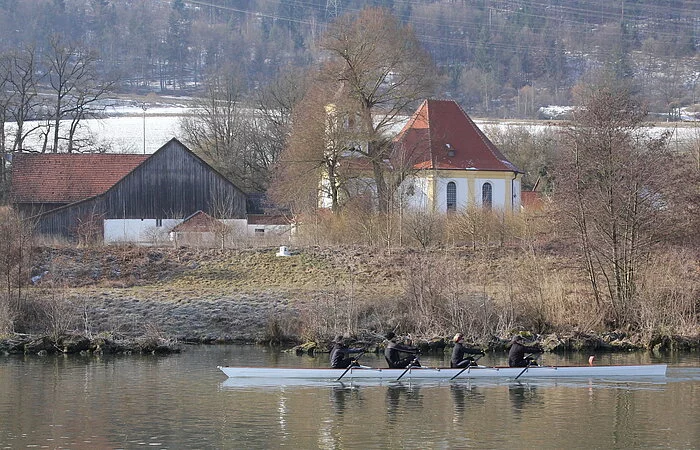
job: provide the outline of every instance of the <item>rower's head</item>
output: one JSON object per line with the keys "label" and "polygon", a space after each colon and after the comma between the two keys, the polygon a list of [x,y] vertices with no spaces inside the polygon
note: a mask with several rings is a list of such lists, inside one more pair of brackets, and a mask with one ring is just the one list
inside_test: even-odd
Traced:
{"label": "rower's head", "polygon": [[457,343],[464,340],[464,335],[461,333],[457,333],[453,338],[453,342]]}
{"label": "rower's head", "polygon": [[512,338],[511,343],[523,343],[524,341],[524,337],[519,334],[517,334]]}
{"label": "rower's head", "polygon": [[334,340],[334,344],[335,343],[342,345],[345,344],[346,340],[345,339],[342,335],[337,335]]}
{"label": "rower's head", "polygon": [[396,335],[395,334],[393,331],[388,331],[390,332],[386,333],[385,338],[390,341],[394,340]]}

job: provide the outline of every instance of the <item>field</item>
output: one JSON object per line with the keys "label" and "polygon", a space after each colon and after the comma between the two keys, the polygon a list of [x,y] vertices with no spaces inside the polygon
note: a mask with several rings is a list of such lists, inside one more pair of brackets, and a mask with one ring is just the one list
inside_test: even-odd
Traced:
{"label": "field", "polygon": [[[154,330],[184,341],[233,341],[252,342],[265,339],[273,322],[289,321],[289,327],[302,311],[314,310],[313,306],[346,291],[348,284],[355,283],[357,297],[371,294],[376,302],[396,293],[400,275],[393,267],[400,267],[392,257],[365,258],[361,252],[338,249],[311,249],[295,252],[289,257],[275,257],[276,249],[245,250],[222,250],[160,249],[127,246],[89,249],[45,248],[38,252],[34,272],[45,274],[32,290],[36,297],[51,297],[68,308],[82,310],[86,317],[85,324],[65,324],[75,326],[85,326],[90,334],[106,331],[136,336]],[[300,331],[289,329],[290,334]]]}
{"label": "field", "polygon": [[[105,111],[105,117],[100,119],[87,119],[83,121],[84,129],[79,133],[83,136],[91,136],[98,148],[117,153],[152,153],[173,138],[184,139],[179,123],[180,117],[194,113],[190,98],[160,97],[152,96],[120,100]],[[488,135],[490,130],[499,127],[515,127],[524,128],[533,133],[560,128],[564,122],[548,120],[511,120],[473,117],[474,121]],[[671,143],[679,145],[687,140],[700,138],[700,124],[696,122],[678,122],[674,123],[650,123],[650,128],[655,134],[667,131],[672,133]],[[33,133],[27,141],[27,147],[37,151],[41,148],[40,133]],[[7,123],[6,128],[9,148],[12,144],[12,131],[15,125]],[[39,122],[29,121],[26,126],[33,127]]]}

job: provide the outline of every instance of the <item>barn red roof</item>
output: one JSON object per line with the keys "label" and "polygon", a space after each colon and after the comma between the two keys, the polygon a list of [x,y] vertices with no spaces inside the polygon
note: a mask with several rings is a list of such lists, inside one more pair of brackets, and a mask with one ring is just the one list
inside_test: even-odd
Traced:
{"label": "barn red roof", "polygon": [[541,210],[544,206],[545,202],[544,197],[540,192],[528,191],[521,191],[521,204],[523,208],[533,210]]}
{"label": "barn red roof", "polygon": [[250,225],[289,225],[294,222],[292,218],[283,215],[261,214],[247,214],[247,223]]}
{"label": "barn red roof", "polygon": [[173,228],[172,231],[177,232],[198,232],[215,231],[224,226],[224,224],[201,210],[199,210],[188,217],[184,219],[184,221]]}
{"label": "barn red roof", "polygon": [[126,175],[147,159],[151,155],[131,154],[31,154],[21,153],[14,156],[12,164],[12,182],[11,195],[14,203],[72,203],[104,193]]}
{"label": "barn red roof", "polygon": [[484,134],[456,102],[449,100],[436,100],[430,99],[424,101],[394,140],[396,144],[402,146],[405,158],[410,158],[416,169],[439,169],[484,170],[520,172],[498,149]]}

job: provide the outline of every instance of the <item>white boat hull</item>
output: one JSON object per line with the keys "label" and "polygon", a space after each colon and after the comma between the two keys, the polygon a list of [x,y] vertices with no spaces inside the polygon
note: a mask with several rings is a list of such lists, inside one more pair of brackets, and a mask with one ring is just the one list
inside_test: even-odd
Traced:
{"label": "white boat hull", "polygon": [[322,381],[331,381],[336,380],[342,376],[342,380],[384,380],[388,381],[400,379],[405,380],[449,380],[458,375],[454,380],[483,378],[528,379],[534,379],[569,378],[573,377],[584,378],[614,378],[663,377],[666,373],[667,365],[636,365],[632,366],[570,366],[558,367],[542,366],[525,368],[493,367],[480,366],[469,368],[465,370],[449,368],[427,368],[395,369],[373,368],[366,367],[346,369],[304,368],[223,367],[217,367],[230,378],[299,379]]}

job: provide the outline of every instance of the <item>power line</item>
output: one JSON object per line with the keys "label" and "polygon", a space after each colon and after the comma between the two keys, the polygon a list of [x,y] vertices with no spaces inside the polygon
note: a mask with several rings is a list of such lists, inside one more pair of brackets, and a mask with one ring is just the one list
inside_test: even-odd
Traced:
{"label": "power line", "polygon": [[[575,41],[590,36],[598,36],[616,38],[620,35],[616,30],[600,29],[590,30],[591,22],[564,18],[564,12],[578,13],[585,17],[601,17],[595,22],[600,25],[618,20],[618,14],[592,8],[558,5],[554,2],[544,3],[532,1],[522,2],[493,2],[488,11],[496,11],[501,19],[508,15],[516,14],[520,17],[554,22],[567,28],[566,34],[570,35]],[[462,34],[464,29],[480,29],[484,22],[477,19],[469,20],[452,19],[445,17],[438,21],[413,10],[410,21],[416,30],[433,26],[448,31],[440,37],[416,32],[422,41],[435,44],[458,45],[479,45],[473,42],[468,43],[451,35]],[[188,3],[231,11],[258,17],[264,17],[276,20],[302,24],[315,27],[324,25],[316,21],[293,18],[277,14],[248,10],[215,3],[210,1],[188,0]],[[320,16],[333,17],[340,12],[338,0],[327,0],[324,11],[318,10],[320,5],[299,0],[294,5],[313,11]],[[694,9],[663,8],[678,13],[684,13],[686,17],[683,21],[675,23],[675,26],[694,32],[698,27],[700,19],[700,10],[697,17],[693,17]],[[678,37],[677,33],[657,30],[652,30],[657,42],[672,44]],[[493,47],[508,50],[523,50],[524,45],[490,42]],[[550,15],[514,9],[519,5],[538,7],[546,11],[553,11]],[[396,0],[394,4],[416,5],[416,10],[425,7],[425,3],[415,0]],[[627,15],[626,22],[649,22],[649,17]],[[547,50],[547,47],[530,45],[525,48],[532,50]],[[495,33],[507,31],[498,23],[492,30]],[[357,13],[361,11],[355,8],[346,8],[341,12]],[[453,12],[461,10],[451,3],[446,6]],[[650,11],[655,12],[659,8],[652,4]],[[507,27],[510,22],[506,20],[502,24]],[[278,1],[270,1],[274,5],[279,5]],[[442,7],[439,2],[433,9]],[[330,8],[334,14],[328,14]],[[663,36],[668,39],[658,39]]]}

